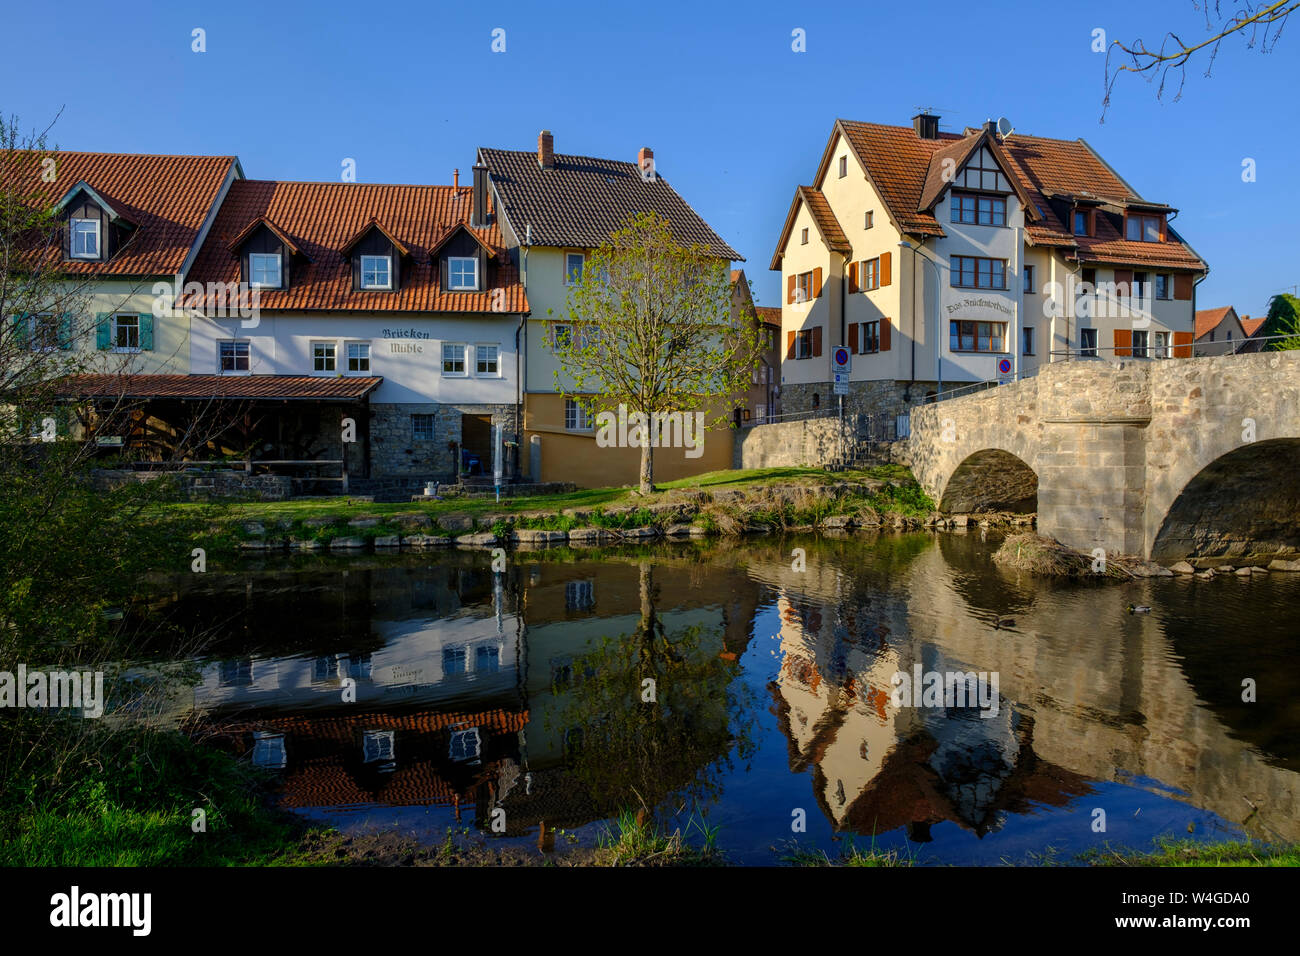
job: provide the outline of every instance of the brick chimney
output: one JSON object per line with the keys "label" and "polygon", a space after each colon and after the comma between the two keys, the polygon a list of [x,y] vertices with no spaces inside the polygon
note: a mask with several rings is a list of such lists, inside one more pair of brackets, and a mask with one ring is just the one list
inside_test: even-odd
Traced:
{"label": "brick chimney", "polygon": [[652,149],[648,147],[643,147],[638,151],[637,158],[637,166],[641,173],[643,178],[648,178],[647,170],[653,170],[654,164],[654,154]]}
{"label": "brick chimney", "polygon": [[540,168],[554,168],[553,136],[550,130],[542,130],[539,135],[538,144],[538,160]]}
{"label": "brick chimney", "polygon": [[938,139],[938,116],[927,112],[923,112],[913,116],[914,131],[919,138],[933,140]]}

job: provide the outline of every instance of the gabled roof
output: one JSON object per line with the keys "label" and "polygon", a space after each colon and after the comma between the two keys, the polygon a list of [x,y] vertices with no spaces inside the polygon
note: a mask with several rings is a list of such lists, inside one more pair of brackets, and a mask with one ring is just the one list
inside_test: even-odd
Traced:
{"label": "gabled roof", "polygon": [[249,225],[226,245],[232,252],[236,252],[259,228],[265,228],[269,231],[284,245],[291,255],[302,256],[301,251],[289,236],[266,216],[259,216],[247,224]]}
{"label": "gabled roof", "polygon": [[[0,190],[53,206],[70,197],[76,188],[87,185],[98,202],[137,227],[109,261],[64,261],[58,248],[49,250],[44,263],[71,274],[123,277],[171,277],[182,270],[228,177],[243,176],[234,156],[180,156],[27,150],[0,155]],[[44,181],[45,159],[53,159],[54,182]]]}
{"label": "gabled roof", "polygon": [[744,261],[740,257],[659,174],[651,181],[644,181],[636,163],[555,153],[553,168],[541,168],[536,152],[480,148],[479,159],[487,165],[493,188],[501,202],[501,212],[521,242],[530,230],[532,245],[557,247],[594,248],[602,244],[633,215],[652,211],[667,220],[675,240],[684,245],[700,245],[710,254],[724,259]]}
{"label": "gabled roof", "polygon": [[431,256],[436,254],[452,237],[462,232],[466,233],[479,244],[490,258],[495,258],[498,250],[487,244],[480,233],[461,221],[445,231],[429,250]]}
{"label": "gabled roof", "polygon": [[60,200],[54,204],[54,208],[61,211],[79,194],[84,192],[98,205],[108,213],[110,222],[126,221],[132,228],[136,225],[116,209],[113,204],[103,197],[84,180],[81,180],[68,190]]}
{"label": "gabled roof", "polygon": [[378,231],[387,241],[391,243],[400,256],[410,256],[410,250],[387,229],[380,223],[376,217],[372,216],[370,220],[359,229],[340,250],[344,256],[349,256],[356,245],[360,242],[373,230]]}
{"label": "gabled roof", "polygon": [[359,401],[383,383],[382,377],[338,376],[334,377],[261,375],[107,374],[85,374],[65,377],[59,384],[58,394],[64,397],[122,399],[233,400],[336,400]]}
{"label": "gabled roof", "polygon": [[1239,320],[1244,332],[1249,336],[1253,337],[1262,329],[1267,320],[1267,317],[1253,318],[1246,316],[1241,316]]}
{"label": "gabled roof", "polygon": [[755,309],[759,319],[762,323],[775,325],[779,327],[781,323],[781,311],[780,307],[762,306],[756,306]]}
{"label": "gabled roof", "polygon": [[[819,169],[818,182],[828,166],[837,137],[843,136],[866,171],[867,177],[879,194],[891,220],[904,233],[920,237],[945,236],[945,229],[933,214],[933,204],[941,194],[943,159],[952,157],[959,167],[984,138],[1004,167],[1027,211],[1026,238],[1031,245],[1059,247],[1069,256],[1085,262],[1140,265],[1203,272],[1207,265],[1170,226],[1166,243],[1131,242],[1122,237],[1120,217],[1124,209],[1170,210],[1167,206],[1145,200],[1082,140],[1051,139],[1015,133],[1000,141],[982,128],[965,134],[940,133],[936,139],[922,139],[912,128],[838,119],[835,124]],[[1096,236],[1075,236],[1052,201],[1056,196],[1085,198],[1116,211],[1099,213]]]}
{"label": "gabled roof", "polygon": [[825,245],[832,251],[848,254],[852,251],[851,245],[823,193],[813,187],[801,185],[797,187],[770,266],[774,270],[780,269],[781,259],[801,206],[807,206],[811,217]]}
{"label": "gabled roof", "polygon": [[1195,338],[1200,338],[1219,326],[1230,314],[1234,314],[1234,308],[1230,306],[1195,311]]}
{"label": "gabled roof", "polygon": [[[996,139],[985,129],[976,134],[965,137],[935,151],[932,155],[918,211],[931,212],[953,180],[953,176],[945,176],[945,168],[951,169],[953,175],[960,172],[974,154],[981,148],[986,148],[1003,171],[1024,209],[1027,223],[1040,219],[1041,215],[1014,171],[1008,158]],[[948,167],[945,160],[953,160],[953,165]]]}
{"label": "gabled roof", "polygon": [[[516,266],[504,252],[502,236],[496,223],[480,228],[464,226],[481,242],[499,255],[493,285],[481,291],[462,292],[442,290],[439,270],[431,252],[447,233],[469,221],[472,197],[469,187],[243,180],[233,184],[191,273],[195,282],[238,282],[241,264],[228,253],[228,244],[258,219],[269,220],[294,238],[308,261],[291,270],[287,290],[259,290],[261,310],[283,311],[444,312],[521,314],[529,308]],[[353,238],[380,222],[386,235],[411,256],[397,291],[353,290],[352,265],[344,250]]]}

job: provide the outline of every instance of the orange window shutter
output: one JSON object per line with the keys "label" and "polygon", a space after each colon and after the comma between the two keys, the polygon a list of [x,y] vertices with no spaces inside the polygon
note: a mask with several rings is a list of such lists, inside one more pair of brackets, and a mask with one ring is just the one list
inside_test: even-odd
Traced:
{"label": "orange window shutter", "polygon": [[888,317],[881,317],[879,328],[879,351],[889,351],[891,347],[891,319]]}
{"label": "orange window shutter", "polygon": [[822,330],[820,326],[812,328],[812,353],[813,357],[820,357],[822,354]]}
{"label": "orange window shutter", "polygon": [[858,292],[859,263],[855,261],[850,264],[849,271],[849,293]]}
{"label": "orange window shutter", "polygon": [[792,360],[796,358],[796,348],[797,334],[794,330],[787,333],[787,349],[786,358]]}
{"label": "orange window shutter", "polygon": [[1190,300],[1192,297],[1193,285],[1193,278],[1191,274],[1187,273],[1182,273],[1174,275],[1174,300]]}
{"label": "orange window shutter", "polygon": [[822,291],[822,267],[816,267],[813,272],[813,283],[812,298],[820,298]]}
{"label": "orange window shutter", "polygon": [[855,354],[858,352],[859,330],[859,324],[855,322],[849,325],[849,346],[850,352]]}
{"label": "orange window shutter", "polygon": [[1192,357],[1192,346],[1195,335],[1191,332],[1185,332],[1175,331],[1173,334],[1173,342],[1174,346],[1173,353],[1174,357],[1179,358],[1188,358]]}
{"label": "orange window shutter", "polygon": [[891,282],[891,252],[885,252],[880,256],[879,277],[879,285],[882,287],[889,286]]}
{"label": "orange window shutter", "polygon": [[788,277],[787,284],[787,303],[794,303],[797,277],[793,274]]}
{"label": "orange window shutter", "polygon": [[1114,330],[1114,335],[1115,357],[1131,357],[1132,353],[1132,329],[1127,329],[1118,328]]}

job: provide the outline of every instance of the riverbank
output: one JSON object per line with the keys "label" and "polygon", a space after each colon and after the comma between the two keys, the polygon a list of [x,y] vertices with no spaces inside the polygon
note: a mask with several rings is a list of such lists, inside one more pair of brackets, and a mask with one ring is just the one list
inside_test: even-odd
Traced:
{"label": "riverbank", "polygon": [[1005,568],[1047,577],[1119,581],[1153,577],[1193,577],[1204,580],[1224,575],[1231,575],[1245,579],[1277,572],[1288,573],[1300,572],[1300,560],[1280,558],[1269,559],[1267,565],[1251,564],[1238,567],[1227,562],[1231,559],[1215,557],[1179,561],[1167,566],[1131,555],[1107,554],[1100,549],[1090,552],[1073,549],[1051,538],[1030,532],[1009,534],[993,557],[994,563]]}
{"label": "riverbank", "polygon": [[[820,530],[839,532],[860,530],[965,527],[976,522],[966,516],[942,516],[905,466],[887,465],[866,469],[836,472],[810,468],[777,468],[713,472],[690,479],[664,483],[651,495],[641,495],[633,488],[605,488],[496,500],[489,498],[418,499],[407,503],[383,503],[344,497],[226,504],[214,511],[206,543],[209,552],[325,551],[349,553],[462,546],[477,547],[594,546],[668,538],[734,537],[775,532]],[[1027,525],[1033,517],[991,515],[978,518],[984,523]],[[210,506],[199,504],[174,504],[168,510],[186,515]]]}

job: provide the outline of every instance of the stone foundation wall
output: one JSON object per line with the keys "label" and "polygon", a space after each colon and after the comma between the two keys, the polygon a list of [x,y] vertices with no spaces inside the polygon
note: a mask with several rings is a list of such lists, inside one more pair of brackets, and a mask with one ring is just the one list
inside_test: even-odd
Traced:
{"label": "stone foundation wall", "polygon": [[841,421],[837,418],[828,417],[755,426],[737,431],[733,445],[733,468],[812,467],[824,465],[842,455],[841,438]]}
{"label": "stone foundation wall", "polygon": [[[850,381],[849,393],[845,398],[847,414],[866,414],[896,416],[924,403],[927,397],[937,390],[935,382],[901,382],[892,380]],[[837,407],[837,397],[832,394],[832,382],[783,385],[781,391],[782,414],[795,413]],[[819,399],[814,407],[813,395]]]}
{"label": "stone foundation wall", "polygon": [[[371,478],[414,478],[424,480],[453,480],[458,472],[456,457],[462,441],[462,414],[491,415],[492,423],[506,429],[506,440],[513,440],[511,433],[515,424],[515,408],[514,404],[496,405],[456,405],[433,403],[404,403],[400,404],[372,404],[371,409]],[[416,414],[434,414],[433,439],[415,440],[410,417]],[[358,442],[355,461],[360,464],[360,446]],[[457,451],[449,445],[454,441]]]}

